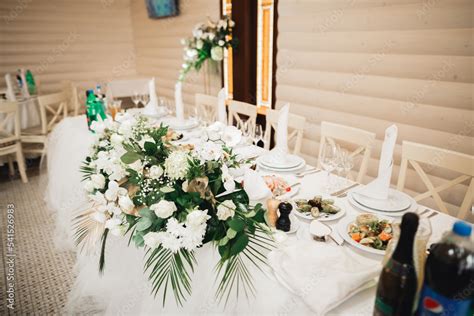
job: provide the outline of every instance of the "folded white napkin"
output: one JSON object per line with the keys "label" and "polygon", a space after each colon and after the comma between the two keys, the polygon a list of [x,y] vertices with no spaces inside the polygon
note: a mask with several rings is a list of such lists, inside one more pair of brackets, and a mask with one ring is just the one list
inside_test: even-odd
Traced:
{"label": "folded white napkin", "polygon": [[250,201],[261,202],[271,197],[272,194],[261,175],[255,171],[251,169],[246,169],[244,176],[244,189],[248,196]]}
{"label": "folded white napkin", "polygon": [[272,268],[277,279],[292,292],[300,297],[316,315],[323,315],[355,294],[376,284],[375,279],[379,274],[381,267],[380,262],[365,258],[344,247],[329,245],[312,241],[301,241],[270,252],[268,257],[269,263]]}
{"label": "folded white napkin", "polygon": [[357,194],[361,194],[375,199],[379,199],[383,200],[388,198],[389,189],[390,187],[391,177],[393,165],[393,154],[398,132],[398,129],[396,125],[392,125],[386,129],[379,164],[378,173],[378,177],[364,187],[357,191]]}
{"label": "folded white napkin", "polygon": [[175,86],[175,100],[176,114],[176,118],[180,121],[184,121],[184,108],[182,96],[182,84],[181,82],[177,82]]}
{"label": "folded white napkin", "polygon": [[275,136],[276,145],[270,152],[266,158],[271,162],[277,163],[279,164],[283,163],[287,161],[288,149],[287,139],[288,137],[288,123],[289,109],[290,105],[286,104],[280,109],[278,119],[276,131]]}
{"label": "folded white napkin", "polygon": [[218,114],[217,117],[218,121],[223,123],[225,124],[229,123],[227,122],[226,103],[225,105],[226,99],[226,95],[225,88],[223,88],[219,91],[218,95],[217,114]]}
{"label": "folded white napkin", "polygon": [[160,111],[158,105],[157,99],[155,82],[155,78],[154,77],[149,81],[148,85],[149,95],[149,100],[148,104],[144,107],[143,112],[144,114],[149,115],[156,115],[160,114]]}
{"label": "folded white napkin", "polygon": [[10,73],[6,73],[8,74],[5,74],[5,79],[7,87],[6,96],[8,101],[15,101],[16,99],[15,93],[14,82]]}

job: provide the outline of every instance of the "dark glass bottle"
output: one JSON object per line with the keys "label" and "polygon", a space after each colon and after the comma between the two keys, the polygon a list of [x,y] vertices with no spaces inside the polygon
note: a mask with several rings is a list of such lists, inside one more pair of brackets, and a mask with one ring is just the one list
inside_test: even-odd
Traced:
{"label": "dark glass bottle", "polygon": [[413,213],[407,213],[402,217],[400,236],[398,243],[393,254],[384,267],[381,273],[378,284],[374,309],[374,315],[381,315],[385,316],[392,315],[408,316],[413,314],[415,300],[417,289],[417,277],[414,263],[413,252],[414,241],[419,222],[419,216]]}

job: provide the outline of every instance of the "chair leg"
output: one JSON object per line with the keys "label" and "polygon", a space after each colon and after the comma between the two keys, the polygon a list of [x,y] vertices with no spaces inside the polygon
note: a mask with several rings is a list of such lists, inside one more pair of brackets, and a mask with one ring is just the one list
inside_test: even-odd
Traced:
{"label": "chair leg", "polygon": [[13,160],[11,154],[7,156],[9,169],[10,176],[14,176],[15,172],[15,170]]}
{"label": "chair leg", "polygon": [[17,161],[18,166],[21,178],[23,183],[28,183],[28,180],[26,172],[26,166],[22,150],[21,145],[19,145],[16,153]]}

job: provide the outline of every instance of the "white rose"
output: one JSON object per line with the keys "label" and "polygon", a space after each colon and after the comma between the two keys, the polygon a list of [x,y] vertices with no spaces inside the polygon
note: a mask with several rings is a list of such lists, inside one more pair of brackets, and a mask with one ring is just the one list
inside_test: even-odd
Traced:
{"label": "white rose", "polygon": [[149,177],[153,179],[157,179],[161,177],[162,176],[164,172],[161,166],[154,165],[150,167],[149,172]]}
{"label": "white rose", "polygon": [[229,26],[230,27],[234,27],[235,26],[235,22],[233,20],[229,20],[228,24]]}
{"label": "white rose", "polygon": [[91,180],[93,184],[96,189],[103,189],[105,185],[105,177],[101,174],[95,174],[91,176]]}
{"label": "white rose", "polygon": [[215,34],[211,33],[209,33],[209,40],[211,40],[211,41],[215,38]]}
{"label": "white rose", "polygon": [[182,184],[182,190],[185,192],[187,192],[188,186],[189,184],[187,180],[185,180]]}
{"label": "white rose", "polygon": [[207,209],[202,211],[200,210],[195,210],[188,214],[186,218],[186,227],[196,228],[200,226],[205,223],[210,217],[211,216],[207,215],[208,210]]}
{"label": "white rose", "polygon": [[200,160],[206,161],[217,160],[221,158],[223,154],[223,151],[222,146],[212,142],[207,142],[198,148],[197,153],[199,157]]}
{"label": "white rose", "polygon": [[121,145],[124,140],[124,137],[118,134],[114,133],[111,137],[110,140],[113,145]]}
{"label": "white rose", "polygon": [[226,144],[227,146],[232,147],[233,147],[240,143],[240,142],[242,138],[242,133],[239,129],[234,126],[230,126],[226,127],[223,134],[222,139]]}
{"label": "white rose", "polygon": [[224,40],[219,40],[218,43],[219,46],[224,46],[225,42]]}
{"label": "white rose", "polygon": [[85,182],[84,187],[85,190],[90,193],[94,191],[95,189],[94,183],[90,180],[89,180]]}
{"label": "white rose", "polygon": [[203,48],[203,44],[204,44],[202,40],[198,40],[196,43],[196,47],[197,49],[201,49]]}
{"label": "white rose", "polygon": [[143,236],[143,237],[145,245],[151,248],[156,248],[161,244],[162,236],[162,235],[166,233],[163,232],[150,232]]}
{"label": "white rose", "polygon": [[118,203],[123,212],[127,213],[131,212],[134,208],[135,206],[133,202],[129,197],[128,195],[124,195],[119,197],[119,201]]}
{"label": "white rose", "polygon": [[232,200],[227,200],[218,205],[217,210],[217,215],[218,219],[223,221],[229,218],[234,216],[236,207]]}
{"label": "white rose", "polygon": [[224,55],[223,48],[219,46],[216,46],[211,49],[211,58],[216,61],[221,61],[223,58],[223,53]]}
{"label": "white rose", "polygon": [[116,181],[110,181],[108,185],[108,189],[106,191],[104,195],[107,200],[112,202],[116,201],[119,195],[125,195],[127,192],[128,191],[124,188],[120,187]]}
{"label": "white rose", "polygon": [[235,182],[233,177],[230,172],[229,168],[224,163],[221,169],[222,175],[222,180],[224,183],[224,188],[229,192],[233,192],[235,189]]}
{"label": "white rose", "polygon": [[159,218],[165,219],[171,216],[177,209],[177,208],[174,202],[166,201],[167,200],[162,200],[156,204],[150,205],[150,209],[155,212],[156,216],[161,217]]}

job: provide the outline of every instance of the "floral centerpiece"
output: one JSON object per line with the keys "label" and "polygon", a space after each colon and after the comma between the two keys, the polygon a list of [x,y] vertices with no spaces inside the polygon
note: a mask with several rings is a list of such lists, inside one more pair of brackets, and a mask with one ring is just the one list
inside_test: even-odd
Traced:
{"label": "floral centerpiece", "polygon": [[223,60],[224,54],[224,49],[231,47],[236,48],[238,44],[238,39],[232,36],[232,30],[235,24],[230,18],[227,16],[217,22],[214,22],[210,20],[206,23],[198,24],[192,31],[193,36],[187,39],[183,39],[182,43],[184,46],[184,63],[183,63],[179,79],[181,81],[183,80],[188,72],[193,69],[199,71],[206,60],[220,61]]}
{"label": "floral centerpiece", "polygon": [[217,298],[229,297],[236,277],[247,292],[253,288],[247,265],[251,264],[258,265],[266,262],[265,251],[272,247],[272,239],[264,218],[264,210],[261,205],[250,206],[247,194],[232,176],[232,170],[241,164],[226,143],[235,141],[234,137],[221,138],[216,142],[208,140],[198,148],[188,145],[175,147],[169,137],[173,134],[166,126],[156,126],[143,117],[119,117],[117,122],[107,121],[100,123],[94,122],[92,128],[96,131],[97,139],[81,169],[84,176],[85,187],[93,206],[75,220],[76,242],[81,246],[101,244],[99,267],[100,271],[104,270],[106,242],[109,234],[120,236],[129,235],[130,241],[146,250],[145,266],[155,295],[162,289],[164,305],[167,291],[171,287],[177,303],[181,304],[191,292],[191,274],[196,261],[194,254],[203,244],[210,243],[219,249],[220,259],[217,263],[217,273],[222,276],[217,289]]}

